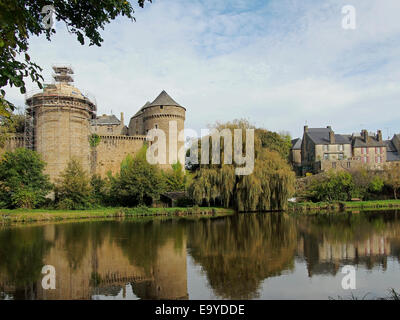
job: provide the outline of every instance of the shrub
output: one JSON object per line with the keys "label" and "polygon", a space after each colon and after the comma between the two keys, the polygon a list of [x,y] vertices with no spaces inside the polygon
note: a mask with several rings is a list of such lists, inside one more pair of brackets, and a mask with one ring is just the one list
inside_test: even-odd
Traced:
{"label": "shrub", "polygon": [[57,181],[55,189],[55,195],[57,207],[64,209],[84,209],[92,207],[93,202],[92,197],[92,189],[89,183],[89,180],[86,173],[83,169],[81,165],[76,159],[72,159],[68,164],[65,170],[60,175],[60,177]]}
{"label": "shrub", "polygon": [[47,175],[43,173],[45,164],[41,159],[38,153],[21,147],[13,152],[6,152],[0,162],[0,206],[8,208],[33,208],[39,206],[45,202],[45,197],[50,191],[52,186]]}

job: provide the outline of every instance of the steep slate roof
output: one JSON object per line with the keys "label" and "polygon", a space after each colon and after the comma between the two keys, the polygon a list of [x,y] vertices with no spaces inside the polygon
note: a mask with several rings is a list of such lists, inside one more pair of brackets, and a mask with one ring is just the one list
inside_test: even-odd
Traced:
{"label": "steep slate roof", "polygon": [[292,150],[300,150],[301,148],[302,140],[301,138],[297,138],[295,139],[294,139],[291,141],[292,145]]}
{"label": "steep slate roof", "polygon": [[[329,133],[333,130],[330,128],[309,128],[306,134],[316,145],[326,145],[330,144]],[[350,144],[351,140],[350,135],[347,135],[335,134],[335,144]]]}
{"label": "steep slate roof", "polygon": [[400,156],[397,151],[391,140],[385,140],[384,142],[387,148],[387,154],[386,152],[387,160],[388,161],[400,161]]}
{"label": "steep slate roof", "polygon": [[96,117],[98,118],[92,120],[91,123],[93,125],[118,125],[121,123],[119,119],[114,115],[102,115],[104,116]]}
{"label": "steep slate roof", "polygon": [[148,107],[150,104],[150,103],[151,102],[147,101],[144,106],[143,105],[135,115],[131,117],[131,119],[135,117],[136,117],[142,113],[144,109]]}
{"label": "steep slate roof", "polygon": [[354,148],[367,147],[385,147],[386,145],[384,141],[378,141],[376,137],[372,136],[370,136],[369,135],[368,140],[366,143],[364,140],[361,136],[355,136],[353,137],[353,141],[352,143]]}
{"label": "steep slate roof", "polygon": [[159,106],[174,106],[183,107],[180,105],[175,101],[163,90],[159,95],[148,107]]}

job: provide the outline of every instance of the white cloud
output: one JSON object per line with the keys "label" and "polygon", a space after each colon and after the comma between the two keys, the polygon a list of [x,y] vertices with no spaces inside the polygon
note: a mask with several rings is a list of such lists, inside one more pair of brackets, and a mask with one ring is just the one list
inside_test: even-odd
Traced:
{"label": "white cloud", "polygon": [[[31,57],[44,67],[46,77],[49,82],[52,63],[69,63],[75,67],[77,87],[96,95],[100,113],[125,112],[127,120],[148,100],[152,100],[164,89],[188,110],[186,126],[199,130],[211,122],[244,117],[255,123],[276,131],[287,130],[296,136],[300,134],[306,120],[310,127],[332,125],[335,130],[349,133],[360,129],[360,124],[371,130],[387,128],[395,132],[400,119],[397,105],[400,97],[399,84],[400,71],[398,59],[400,51],[398,16],[400,2],[393,0],[355,0],[351,2],[357,11],[357,29],[353,31],[341,29],[341,8],[347,2],[336,0],[324,1],[278,0],[268,1],[196,1],[157,1],[136,12],[136,24],[120,18],[105,28],[105,42],[101,48],[82,46],[58,24],[56,37],[49,43],[43,38],[31,40]],[[21,104],[23,99],[17,90],[8,93],[12,101]]]}

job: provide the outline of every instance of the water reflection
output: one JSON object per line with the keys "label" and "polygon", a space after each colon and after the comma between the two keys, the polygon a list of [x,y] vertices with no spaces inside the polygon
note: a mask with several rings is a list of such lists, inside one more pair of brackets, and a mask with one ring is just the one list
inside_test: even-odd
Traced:
{"label": "water reflection", "polygon": [[[237,299],[264,298],[268,289],[265,279],[283,281],[291,276],[290,282],[285,282],[288,291],[283,297],[290,298],[290,291],[304,278],[317,279],[321,276],[337,277],[343,264],[353,264],[377,274],[396,272],[388,269],[388,260],[395,261],[398,270],[400,266],[400,221],[396,211],[363,213],[308,216],[290,216],[286,214],[248,214],[210,220],[126,221],[110,221],[57,224],[41,226],[26,226],[0,229],[0,298],[23,299],[103,299],[107,298],[130,299],[190,299],[188,282],[202,281],[207,283],[201,290],[210,290],[218,298]],[[41,285],[42,277],[41,270],[44,265],[53,265],[56,270],[56,290],[44,290]],[[202,268],[203,279],[187,263],[188,254],[193,262]],[[298,272],[299,266],[304,266],[307,271],[304,275]],[[318,281],[312,287],[318,289]],[[325,300],[328,296],[316,296]]]}

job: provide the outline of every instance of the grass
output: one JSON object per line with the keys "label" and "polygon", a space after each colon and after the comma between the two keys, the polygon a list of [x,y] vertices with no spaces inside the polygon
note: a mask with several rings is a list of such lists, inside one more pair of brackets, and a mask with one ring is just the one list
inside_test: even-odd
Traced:
{"label": "grass", "polygon": [[[391,288],[388,291],[388,292],[387,296],[383,297],[378,297],[374,299],[369,299],[367,298],[370,293],[368,293],[361,297],[355,296],[352,292],[350,296],[346,297],[339,296],[338,295],[337,300],[393,300],[397,301],[400,300],[400,293],[396,292],[395,289]],[[335,298],[329,297],[330,300],[336,300]]]}
{"label": "grass", "polygon": [[400,200],[373,200],[369,201],[346,201],[324,202],[319,202],[315,203],[311,202],[289,203],[289,210],[294,211],[301,211],[299,212],[322,210],[338,210],[345,211],[351,209],[358,209],[362,210],[369,209],[385,209],[400,208]]}
{"label": "grass", "polygon": [[153,208],[139,207],[137,208],[104,208],[88,210],[61,210],[39,209],[17,209],[13,210],[7,209],[0,209],[0,224],[5,224],[23,222],[56,221],[69,220],[109,218],[126,217],[145,217],[168,216],[226,216],[234,213],[234,211],[229,209],[210,207],[169,208]]}

